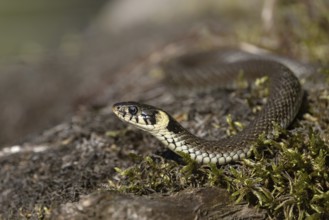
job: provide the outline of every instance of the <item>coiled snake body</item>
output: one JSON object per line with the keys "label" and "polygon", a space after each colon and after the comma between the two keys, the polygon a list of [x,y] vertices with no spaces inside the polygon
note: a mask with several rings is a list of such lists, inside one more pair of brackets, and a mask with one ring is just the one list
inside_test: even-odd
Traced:
{"label": "coiled snake body", "polygon": [[[296,72],[296,68],[305,71],[304,66],[288,59],[274,56],[265,56],[261,57],[238,52],[230,52],[212,51],[201,53],[181,56],[166,63],[163,68],[167,74],[167,78],[171,85],[177,86],[181,84],[187,88],[195,87],[204,88],[219,87],[234,88],[234,83],[241,72],[243,72],[244,78],[251,81],[263,76],[268,76],[269,80],[269,95],[268,100],[254,120],[242,131],[235,136],[214,141],[205,140],[195,136],[184,128],[171,116],[166,112],[156,107],[135,102],[121,102],[113,105],[113,112],[122,120],[150,133],[156,137],[175,152],[183,152],[189,154],[192,159],[200,163],[224,164],[245,158],[250,155],[251,147],[262,134],[271,135],[276,123],[284,128],[290,124],[297,114],[300,108],[303,95],[303,91],[298,80],[292,71]],[[227,57],[234,57],[235,53],[238,55],[245,54],[239,58],[230,61]]]}

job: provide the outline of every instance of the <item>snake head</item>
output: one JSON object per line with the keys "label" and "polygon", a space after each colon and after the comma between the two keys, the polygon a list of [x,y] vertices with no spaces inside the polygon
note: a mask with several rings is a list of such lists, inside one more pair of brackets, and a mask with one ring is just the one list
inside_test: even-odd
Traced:
{"label": "snake head", "polygon": [[121,102],[113,105],[112,109],[114,113],[118,118],[143,130],[148,131],[152,133],[159,130],[159,129],[166,128],[169,122],[169,118],[168,114],[161,110],[155,107],[148,105],[135,102]]}

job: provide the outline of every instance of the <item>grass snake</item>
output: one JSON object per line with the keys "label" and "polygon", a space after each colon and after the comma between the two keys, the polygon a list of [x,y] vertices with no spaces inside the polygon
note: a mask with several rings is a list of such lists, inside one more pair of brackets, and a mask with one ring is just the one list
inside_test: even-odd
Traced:
{"label": "grass snake", "polygon": [[204,89],[221,87],[222,88],[235,88],[238,76],[242,73],[245,79],[251,82],[260,77],[267,76],[269,80],[269,95],[266,103],[261,110],[245,129],[234,136],[221,139],[214,141],[207,140],[197,137],[181,126],[172,116],[162,109],[152,106],[135,102],[122,102],[114,104],[112,110],[120,119],[150,133],[175,152],[183,152],[187,154],[194,160],[200,163],[211,163],[220,165],[235,161],[240,160],[249,156],[253,145],[262,134],[269,136],[272,134],[275,124],[277,124],[286,129],[296,116],[301,106],[303,95],[303,90],[296,75],[308,74],[311,71],[307,65],[290,59],[274,55],[253,55],[246,52],[231,50],[214,50],[212,51],[195,53],[183,55],[172,59],[162,66],[169,84],[175,87],[185,87],[185,90],[189,91],[193,88]]}

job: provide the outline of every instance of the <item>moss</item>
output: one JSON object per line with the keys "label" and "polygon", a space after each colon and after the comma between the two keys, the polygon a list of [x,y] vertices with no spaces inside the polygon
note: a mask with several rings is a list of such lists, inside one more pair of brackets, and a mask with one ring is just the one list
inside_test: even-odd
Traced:
{"label": "moss", "polygon": [[32,211],[26,210],[25,210],[22,208],[21,208],[18,210],[20,218],[25,219],[44,219],[50,216],[51,209],[48,208],[48,207],[38,204],[36,205],[35,205]]}
{"label": "moss", "polygon": [[[270,153],[271,157],[265,156],[255,148],[254,152],[255,158],[242,161],[244,172],[239,172],[232,168],[227,183],[231,192],[235,192],[232,195],[239,201],[244,198],[251,202],[256,198],[256,204],[269,210],[270,215],[291,219],[297,214],[299,219],[309,216],[327,213],[329,212],[328,188],[329,184],[328,172],[329,166],[329,146],[310,128],[309,133],[306,137],[303,132],[290,133],[292,132],[284,132],[286,137],[279,142],[274,140],[259,140],[262,146],[266,145],[270,149],[274,149]],[[280,131],[279,135],[284,135]]]}
{"label": "moss", "polygon": [[187,187],[203,185],[201,180],[206,178],[203,173],[195,169],[195,163],[189,159],[190,163],[185,166],[182,166],[173,161],[167,161],[160,157],[153,156],[153,157],[148,156],[144,158],[139,158],[139,162],[127,169],[116,168],[118,175],[115,179],[118,181],[110,180],[110,188],[122,192],[134,193],[140,195],[145,195],[156,192],[167,193],[181,190]]}
{"label": "moss", "polygon": [[[229,165],[218,169],[215,165],[205,166],[199,166],[185,155],[183,157],[186,165],[182,166],[173,161],[168,161],[159,157],[153,157],[140,158],[140,162],[133,166],[124,170],[117,168],[119,182],[111,181],[111,188],[124,192],[132,192],[138,194],[148,194],[156,192],[166,193],[181,190],[188,187],[209,186],[227,187],[235,201],[238,203],[245,200],[254,205],[267,209],[270,216],[274,217],[292,219],[297,215],[299,219],[321,215],[329,212],[329,177],[328,173],[329,165],[329,146],[310,128],[307,136],[302,132],[288,132],[278,128],[276,133],[285,138],[278,140],[260,138],[254,149],[254,157],[243,161],[234,167]],[[259,147],[272,150],[260,150]]]}

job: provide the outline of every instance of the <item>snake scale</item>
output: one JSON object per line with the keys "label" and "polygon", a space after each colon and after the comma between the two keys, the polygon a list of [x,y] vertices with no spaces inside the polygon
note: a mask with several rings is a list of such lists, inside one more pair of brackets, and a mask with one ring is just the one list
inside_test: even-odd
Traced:
{"label": "snake scale", "polygon": [[277,124],[286,129],[296,116],[301,106],[303,95],[303,90],[299,82],[298,78],[294,75],[307,70],[306,66],[290,59],[272,55],[259,56],[237,51],[225,51],[215,50],[211,51],[184,55],[175,58],[167,62],[162,66],[166,74],[166,78],[170,85],[184,87],[188,92],[192,88],[206,89],[207,88],[234,88],[236,80],[241,72],[246,80],[251,82],[260,77],[267,76],[269,81],[269,95],[266,103],[252,122],[244,129],[234,136],[213,141],[207,140],[197,137],[181,126],[172,116],[162,109],[152,106],[135,102],[120,102],[113,105],[112,110],[120,119],[150,133],[175,152],[183,152],[187,154],[194,160],[200,163],[209,163],[221,165],[248,157],[251,153],[251,148],[261,134],[268,136],[272,134],[275,124]]}

